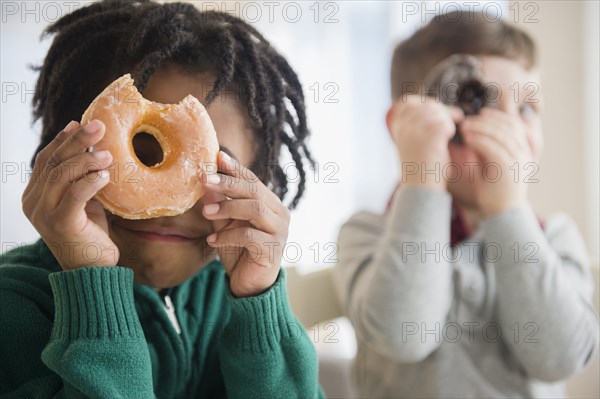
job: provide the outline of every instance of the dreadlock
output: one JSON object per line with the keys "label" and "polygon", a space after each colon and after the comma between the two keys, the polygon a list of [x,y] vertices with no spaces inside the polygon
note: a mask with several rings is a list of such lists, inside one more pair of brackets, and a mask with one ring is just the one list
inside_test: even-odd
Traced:
{"label": "dreadlock", "polygon": [[288,179],[280,163],[281,147],[286,146],[300,177],[296,192],[289,205],[291,209],[296,207],[305,190],[306,176],[304,164],[314,162],[306,144],[308,133],[302,87],[295,72],[286,61],[259,32],[239,18],[220,12],[202,12],[191,4],[181,3],[159,4],[149,0],[104,0],[81,8],[63,17],[47,28],[41,36],[56,35],[42,66],[37,68],[39,75],[33,99],[34,121],[42,119],[41,142],[36,151],[35,155],[53,140],[56,134],[71,120],[79,120],[87,106],[107,85],[123,74],[130,72],[140,92],[144,91],[150,77],[164,63],[173,62],[187,72],[209,72],[215,75],[215,83],[203,102],[208,105],[225,89],[233,88],[246,105],[256,139],[259,143],[251,170],[283,200],[288,192]]}

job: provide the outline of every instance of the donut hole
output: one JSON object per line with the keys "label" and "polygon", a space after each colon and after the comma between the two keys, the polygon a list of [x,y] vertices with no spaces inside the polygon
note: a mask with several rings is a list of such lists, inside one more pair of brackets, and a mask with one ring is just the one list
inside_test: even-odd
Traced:
{"label": "donut hole", "polygon": [[164,159],[164,152],[158,140],[154,135],[144,131],[142,131],[137,133],[133,136],[132,143],[135,154],[141,163],[149,167],[155,167],[162,163]]}

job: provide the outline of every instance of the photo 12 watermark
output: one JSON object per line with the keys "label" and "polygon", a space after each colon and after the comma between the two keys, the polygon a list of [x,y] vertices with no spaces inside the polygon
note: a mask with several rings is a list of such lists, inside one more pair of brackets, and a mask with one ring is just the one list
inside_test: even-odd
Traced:
{"label": "photo 12 watermark", "polygon": [[251,24],[270,23],[281,23],[281,22],[294,24],[302,22],[311,22],[315,24],[335,24],[340,22],[339,18],[340,4],[334,1],[204,1],[194,0],[190,2],[203,12],[222,12],[230,14],[242,19]]}
{"label": "photo 12 watermark", "polygon": [[467,19],[471,21],[478,15],[482,17],[486,22],[493,23],[506,19],[513,21],[515,23],[539,23],[540,5],[536,2],[530,1],[526,2],[516,1],[507,6],[505,2],[495,1],[401,1],[401,20],[404,24],[415,19],[424,24],[438,15],[447,22],[458,22],[462,19]]}
{"label": "photo 12 watermark", "polygon": [[2,23],[18,22],[23,23],[39,23],[44,22],[49,24],[57,21],[64,16],[89,3],[90,2],[74,1],[3,1],[0,2],[1,18]]}
{"label": "photo 12 watermark", "polygon": [[414,176],[421,182],[430,181],[437,183],[445,182],[448,183],[457,183],[461,181],[465,181],[469,183],[473,183],[477,181],[482,181],[486,183],[497,183],[504,179],[508,179],[514,183],[521,183],[530,184],[539,183],[538,173],[540,169],[539,163],[533,161],[521,162],[515,161],[505,167],[496,162],[492,161],[488,162],[472,161],[456,162],[411,162],[400,162],[401,174],[401,182],[405,183]]}

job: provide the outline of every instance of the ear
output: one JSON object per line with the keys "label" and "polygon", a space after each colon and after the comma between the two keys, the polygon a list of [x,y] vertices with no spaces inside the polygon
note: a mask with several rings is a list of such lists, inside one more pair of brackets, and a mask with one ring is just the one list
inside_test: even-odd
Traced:
{"label": "ear", "polygon": [[388,132],[391,138],[393,139],[392,129],[392,125],[394,114],[394,103],[392,103],[386,113],[385,119]]}

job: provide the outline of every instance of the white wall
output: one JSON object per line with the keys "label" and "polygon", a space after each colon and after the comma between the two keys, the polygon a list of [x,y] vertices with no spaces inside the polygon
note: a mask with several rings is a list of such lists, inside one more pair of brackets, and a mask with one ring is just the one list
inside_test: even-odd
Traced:
{"label": "white wall", "polygon": [[31,103],[35,86],[36,74],[28,68],[28,64],[42,64],[49,42],[39,44],[38,37],[46,26],[69,8],[55,8],[60,3],[52,2],[51,7],[43,7],[43,2],[32,2],[24,6],[19,2],[2,2],[0,21],[0,82],[1,86],[0,123],[1,194],[0,199],[0,233],[1,253],[14,246],[29,242],[38,235],[22,213],[20,199],[30,171],[28,165],[39,140],[39,129],[31,126]]}

